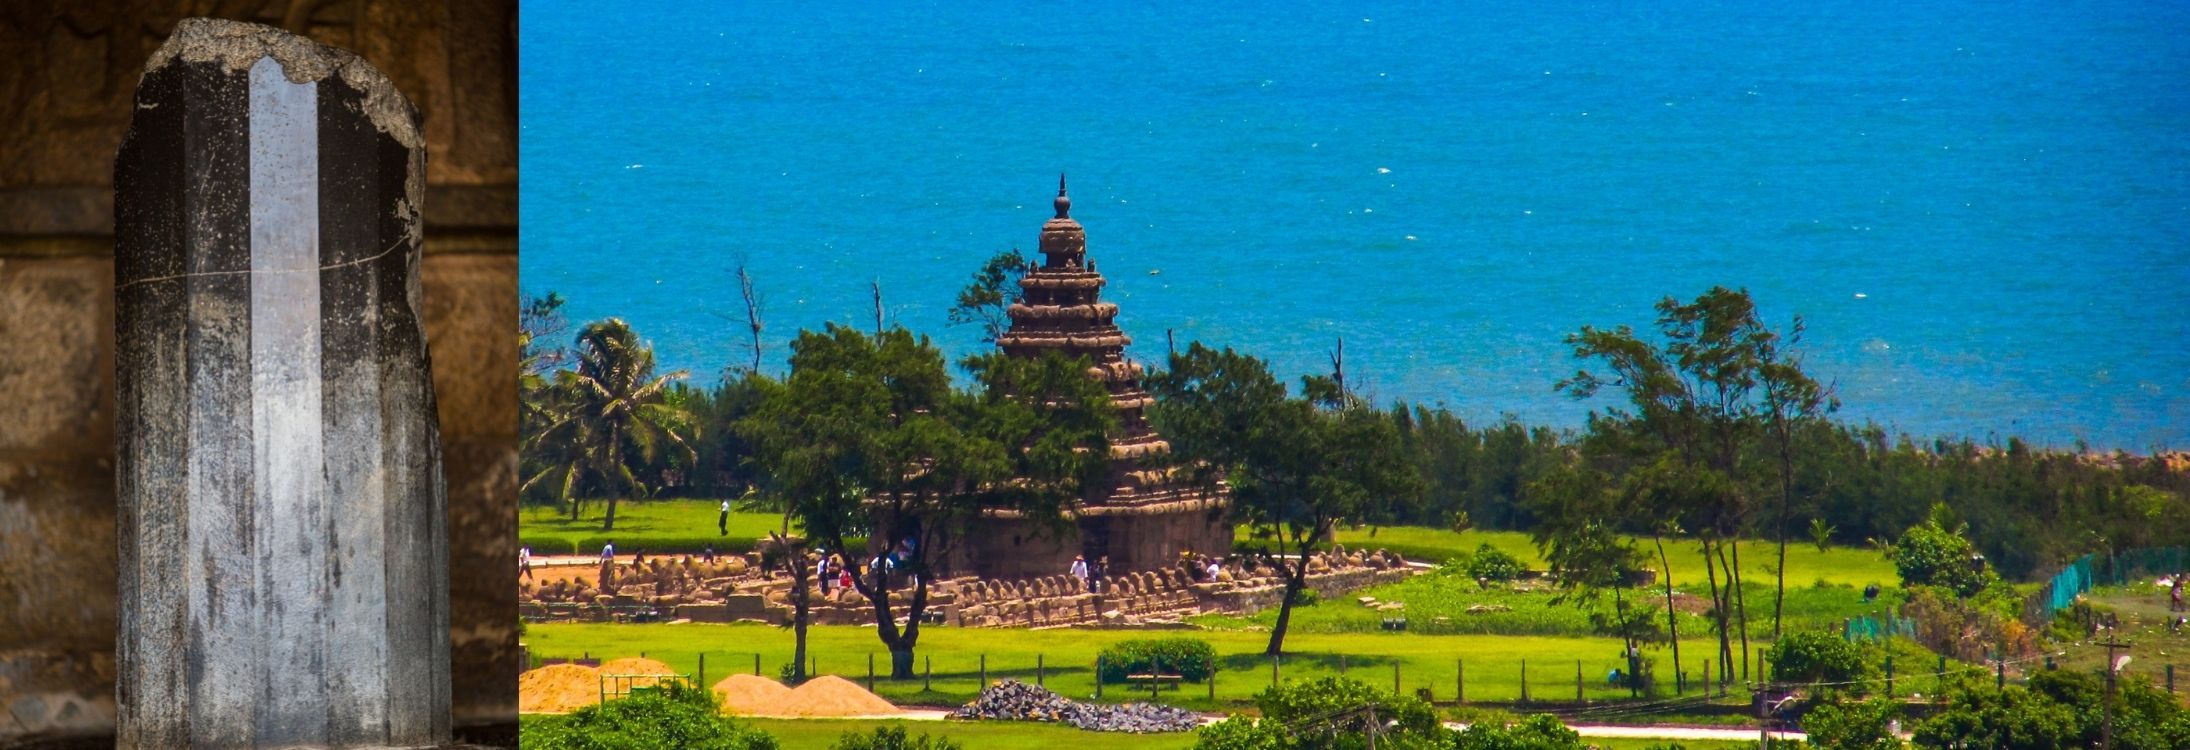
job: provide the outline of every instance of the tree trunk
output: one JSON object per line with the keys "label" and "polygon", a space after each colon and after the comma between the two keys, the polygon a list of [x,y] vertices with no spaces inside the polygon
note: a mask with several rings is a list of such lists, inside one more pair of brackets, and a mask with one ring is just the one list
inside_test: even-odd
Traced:
{"label": "tree trunk", "polygon": [[1304,588],[1305,578],[1306,555],[1304,552],[1287,573],[1283,598],[1277,618],[1272,630],[1271,637],[1265,651],[1265,656],[1275,656],[1281,654],[1283,641],[1287,631],[1294,601],[1300,591]]}
{"label": "tree trunk", "polygon": [[[1743,680],[1748,680],[1750,659],[1747,621],[1746,616],[1745,597],[1741,589],[1739,573],[1738,538],[1731,538],[1727,541],[1732,553],[1732,562],[1727,564],[1730,598],[1735,610],[1741,648],[1740,661]],[[1724,558],[1728,547],[1721,547],[1722,562],[1726,562]]]}
{"label": "tree trunk", "polygon": [[1718,658],[1720,662],[1719,678],[1722,685],[1726,682],[1732,656],[1729,641],[1727,617],[1727,602],[1718,584],[1717,563],[1712,554],[1712,542],[1708,539],[1701,541],[1701,550],[1706,563],[1707,576],[1713,603],[1713,614],[1718,640]]}
{"label": "tree trunk", "polygon": [[1682,666],[1679,647],[1679,636],[1677,626],[1677,611],[1674,606],[1673,586],[1669,559],[1666,555],[1661,534],[1653,534],[1653,540],[1660,555],[1663,571],[1668,621],[1668,632],[1676,675]]}
{"label": "tree trunk", "polygon": [[783,554],[782,568],[790,575],[792,582],[789,599],[793,606],[794,653],[792,682],[802,682],[812,676],[806,673],[807,659],[807,637],[810,620],[811,592],[808,584],[813,578],[813,568],[806,564],[804,550],[794,550],[786,534],[775,532],[770,532],[778,550]]}
{"label": "tree trunk", "polygon": [[618,500],[613,493],[607,500],[607,506],[602,531],[612,531]]}
{"label": "tree trunk", "polygon": [[1782,492],[1777,522],[1778,549],[1776,574],[1777,582],[1773,619],[1773,641],[1777,641],[1780,637],[1785,591],[1788,516],[1791,510],[1792,476],[1790,437],[1786,433],[1786,426],[1782,424],[1779,436]]}

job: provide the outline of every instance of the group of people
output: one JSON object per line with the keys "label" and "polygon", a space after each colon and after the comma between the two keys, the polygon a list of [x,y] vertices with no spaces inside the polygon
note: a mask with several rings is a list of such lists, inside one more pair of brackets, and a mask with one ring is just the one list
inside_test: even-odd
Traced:
{"label": "group of people", "polygon": [[1069,569],[1069,573],[1078,583],[1079,588],[1089,593],[1099,593],[1106,582],[1109,560],[1108,556],[1101,556],[1092,564],[1082,555],[1076,555]]}

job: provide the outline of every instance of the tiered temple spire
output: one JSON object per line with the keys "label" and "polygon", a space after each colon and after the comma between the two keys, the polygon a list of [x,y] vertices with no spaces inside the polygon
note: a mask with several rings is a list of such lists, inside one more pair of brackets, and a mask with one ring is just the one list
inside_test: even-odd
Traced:
{"label": "tiered temple spire", "polygon": [[1215,501],[1213,494],[1172,481],[1160,461],[1170,447],[1148,424],[1144,411],[1153,401],[1140,382],[1145,370],[1123,354],[1131,339],[1115,324],[1118,306],[1098,299],[1105,280],[1087,257],[1083,226],[1069,216],[1071,203],[1062,174],[1053,217],[1044,224],[1038,244],[1043,259],[1032,265],[1020,283],[1021,299],[1006,310],[1012,324],[997,342],[1008,356],[1035,357],[1053,351],[1069,356],[1085,356],[1092,364],[1089,374],[1105,382],[1121,420],[1119,433],[1111,437],[1111,486],[1089,493],[1080,515],[1102,515],[1137,507],[1143,512],[1206,507]]}

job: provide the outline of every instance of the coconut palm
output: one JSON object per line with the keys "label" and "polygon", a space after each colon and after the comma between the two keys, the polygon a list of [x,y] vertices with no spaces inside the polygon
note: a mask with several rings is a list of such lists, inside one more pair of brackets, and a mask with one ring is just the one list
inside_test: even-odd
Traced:
{"label": "coconut palm", "polygon": [[574,519],[578,516],[579,493],[590,485],[608,498],[603,530],[613,530],[617,500],[624,495],[645,496],[652,491],[631,468],[650,462],[665,444],[683,452],[689,461],[697,456],[681,433],[690,433],[691,417],[667,399],[669,383],[688,377],[683,369],[655,376],[653,353],[621,319],[611,318],[587,324],[575,338],[575,369],[556,371],[553,383],[541,391],[540,405],[547,417],[546,424],[527,447],[544,467],[526,480],[523,490],[550,479],[560,485],[560,497],[571,505]]}

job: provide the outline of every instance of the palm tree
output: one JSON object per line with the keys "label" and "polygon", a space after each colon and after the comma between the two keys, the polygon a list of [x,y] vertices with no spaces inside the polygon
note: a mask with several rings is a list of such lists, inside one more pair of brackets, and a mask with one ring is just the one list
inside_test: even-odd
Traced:
{"label": "palm tree", "polygon": [[552,477],[559,483],[561,497],[571,505],[574,519],[578,517],[578,494],[589,477],[609,502],[602,530],[612,530],[618,500],[622,495],[644,496],[651,491],[631,467],[651,461],[665,442],[684,452],[689,460],[697,457],[680,432],[690,432],[691,417],[666,399],[669,383],[688,377],[683,369],[655,377],[653,353],[621,319],[611,318],[587,324],[576,337],[575,369],[556,371],[554,382],[541,390],[539,402],[546,415],[546,424],[529,447],[545,467],[526,480],[524,489]]}

